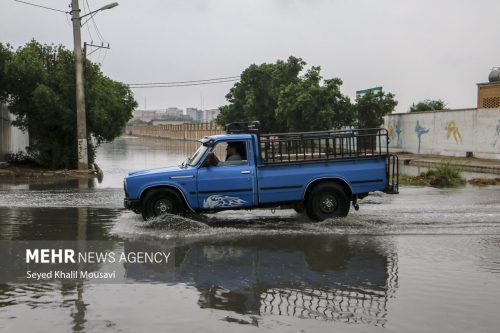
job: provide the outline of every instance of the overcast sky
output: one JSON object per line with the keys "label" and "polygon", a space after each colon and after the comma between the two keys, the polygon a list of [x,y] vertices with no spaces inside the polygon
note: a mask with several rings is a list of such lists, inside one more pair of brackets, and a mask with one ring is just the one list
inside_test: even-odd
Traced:
{"label": "overcast sky", "polygon": [[[363,1],[309,0],[118,0],[120,6],[98,13],[95,18],[99,31],[112,48],[108,52],[98,51],[91,55],[92,61],[101,62],[103,72],[113,79],[127,83],[180,81],[215,78],[238,75],[252,63],[274,62],[292,55],[303,58],[309,65],[321,65],[323,78],[340,77],[344,82],[342,89],[344,94],[354,98],[356,90],[379,86],[395,94],[399,104],[396,111],[406,113],[411,103],[426,98],[443,99],[450,108],[467,108],[476,106],[477,91],[476,82],[486,82],[491,68],[500,65],[500,0],[431,0],[409,1],[369,0]],[[20,46],[34,38],[43,43],[61,43],[69,48],[73,48],[71,23],[68,15],[25,5],[11,0],[0,0],[0,42]],[[133,90],[140,108],[193,107],[215,108],[225,103],[225,95],[233,83],[223,83],[207,86],[143,89]],[[68,11],[69,0],[26,0],[39,4]],[[82,40],[89,41],[100,42],[93,24],[88,22],[82,29]],[[93,10],[113,1],[103,0],[87,0]],[[82,8],[86,0],[79,1]]]}

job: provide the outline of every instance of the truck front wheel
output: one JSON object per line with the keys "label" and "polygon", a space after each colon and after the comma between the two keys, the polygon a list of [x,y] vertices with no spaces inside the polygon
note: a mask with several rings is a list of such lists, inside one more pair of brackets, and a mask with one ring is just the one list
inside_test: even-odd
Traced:
{"label": "truck front wheel", "polygon": [[321,183],[316,186],[308,196],[306,200],[306,211],[309,218],[314,221],[322,221],[328,218],[337,217],[346,217],[349,211],[350,205],[348,196],[345,190],[340,184],[332,182]]}
{"label": "truck front wheel", "polygon": [[153,190],[147,193],[142,201],[142,214],[144,221],[164,214],[182,214],[184,211],[184,206],[182,201],[177,193],[172,190],[168,189],[156,189],[158,190]]}

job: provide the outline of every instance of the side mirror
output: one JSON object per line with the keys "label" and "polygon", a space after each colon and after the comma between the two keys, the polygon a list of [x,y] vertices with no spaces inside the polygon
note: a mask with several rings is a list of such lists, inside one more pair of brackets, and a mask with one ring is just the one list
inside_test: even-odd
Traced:
{"label": "side mirror", "polygon": [[202,165],[202,167],[208,167],[212,165],[212,162],[210,161],[213,161],[215,154],[214,156],[214,152],[209,152],[206,157]]}

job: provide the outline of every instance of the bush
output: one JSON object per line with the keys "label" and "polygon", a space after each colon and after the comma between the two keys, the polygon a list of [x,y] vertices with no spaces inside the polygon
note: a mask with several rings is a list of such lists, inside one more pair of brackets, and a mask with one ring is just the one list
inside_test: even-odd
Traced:
{"label": "bush", "polygon": [[18,153],[5,154],[5,159],[8,163],[16,165],[22,165],[39,166],[39,164],[33,156],[23,152],[16,152]]}
{"label": "bush", "polygon": [[454,187],[464,185],[466,182],[465,178],[462,177],[462,170],[459,168],[450,164],[450,161],[445,161],[436,167],[430,169],[426,172],[421,173],[421,177],[422,176],[429,179],[431,186],[442,187]]}
{"label": "bush", "polygon": [[466,181],[462,176],[462,170],[459,168],[450,164],[450,161],[444,161],[436,167],[432,168],[425,172],[423,172],[418,176],[411,176],[404,174],[400,175],[399,179],[400,185],[413,185],[441,187],[456,187],[460,186],[465,185]]}

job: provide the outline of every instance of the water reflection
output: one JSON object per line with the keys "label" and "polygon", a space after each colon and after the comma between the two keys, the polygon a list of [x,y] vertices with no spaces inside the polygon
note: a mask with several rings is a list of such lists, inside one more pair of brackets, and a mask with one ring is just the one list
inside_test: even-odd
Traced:
{"label": "water reflection", "polygon": [[100,188],[111,187],[122,187],[123,178],[130,171],[179,165],[199,147],[200,143],[196,141],[173,140],[156,138],[134,137],[121,137],[110,143],[104,145],[99,149],[96,160],[101,169],[104,170],[104,177],[102,183],[95,185]]}
{"label": "water reflection", "polygon": [[108,209],[88,207],[40,208],[30,208],[24,207],[23,209],[15,208],[0,208],[0,221],[5,221],[6,223],[0,222],[0,240],[106,240],[111,238],[108,232],[112,224],[121,211],[118,209]]}
{"label": "water reflection", "polygon": [[[125,275],[129,281],[176,284],[194,286],[199,292],[197,304],[201,309],[207,308],[233,312],[237,314],[263,317],[271,315],[325,321],[337,321],[350,324],[366,324],[376,326],[385,326],[388,319],[388,303],[395,295],[398,285],[397,255],[391,240],[387,238],[380,240],[370,237],[336,236],[305,236],[268,237],[264,236],[200,241],[196,242],[177,241],[175,248],[175,275],[169,267],[146,264],[124,264]],[[83,282],[28,285],[0,285],[0,307],[11,307],[17,304],[25,304],[34,309],[46,307],[62,307],[68,309],[73,332],[84,331],[87,320],[87,311],[90,304],[85,303],[85,293],[91,286]],[[129,240],[124,242],[124,251],[164,251],[172,242],[156,240]]]}
{"label": "water reflection", "polygon": [[[375,239],[328,235],[324,236],[310,236],[272,237],[261,236],[224,240],[211,240],[175,246],[175,282],[193,285],[200,291],[198,305],[202,308],[210,308],[235,312],[240,314],[293,316],[292,317],[339,321],[347,323],[362,323],[380,326],[384,326],[387,320],[387,303],[394,294],[397,287],[397,254],[387,238],[381,244]],[[135,265],[127,270],[127,278],[140,280],[145,276],[155,282],[170,282],[173,276],[168,272],[154,271],[141,265]],[[164,248],[159,241],[158,249]]]}
{"label": "water reflection", "polygon": [[[86,316],[89,304],[85,302],[84,297],[85,290],[87,286],[82,282],[60,284],[52,283],[43,283],[27,285],[18,285],[0,284],[0,309],[6,311],[11,307],[19,309],[20,306],[26,307],[31,311],[39,309],[50,309],[50,320],[57,318],[57,325],[53,327],[54,331],[60,331],[67,323],[68,327],[64,331],[80,332],[85,331],[85,325],[87,321]],[[36,331],[35,327],[33,324],[30,328],[31,331]],[[17,319],[17,316],[12,316],[8,319]],[[57,314],[52,310],[57,309]],[[29,311],[24,315],[30,315]],[[0,331],[2,327],[0,324]]]}

